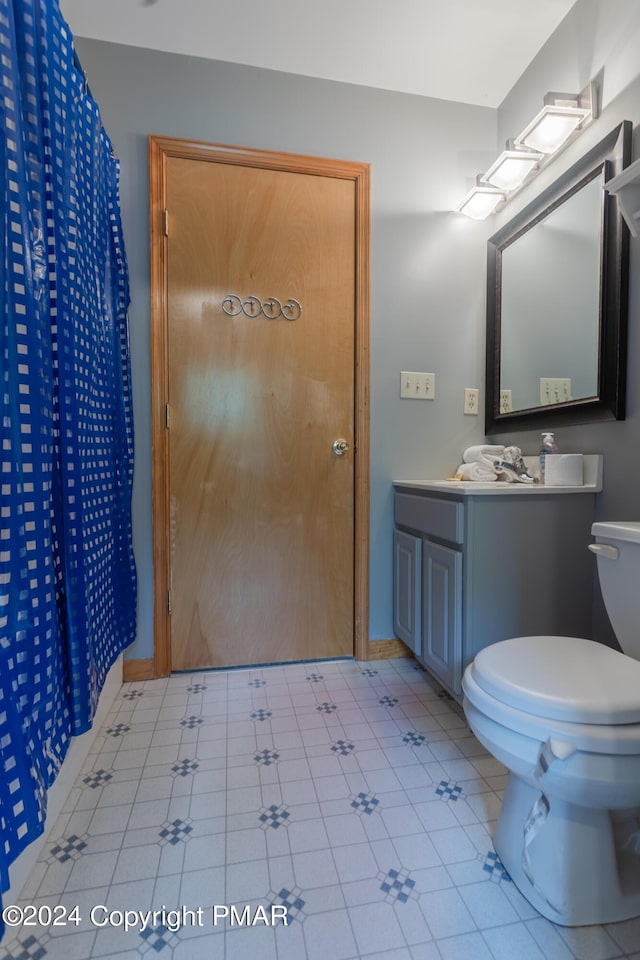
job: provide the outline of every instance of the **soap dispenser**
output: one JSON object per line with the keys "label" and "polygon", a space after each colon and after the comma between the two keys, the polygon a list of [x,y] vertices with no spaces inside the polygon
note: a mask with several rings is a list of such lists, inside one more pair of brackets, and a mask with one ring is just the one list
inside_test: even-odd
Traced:
{"label": "soap dispenser", "polygon": [[539,483],[544,484],[545,482],[545,460],[547,454],[558,454],[558,447],[553,433],[547,431],[542,433],[542,442],[539,456],[540,476]]}

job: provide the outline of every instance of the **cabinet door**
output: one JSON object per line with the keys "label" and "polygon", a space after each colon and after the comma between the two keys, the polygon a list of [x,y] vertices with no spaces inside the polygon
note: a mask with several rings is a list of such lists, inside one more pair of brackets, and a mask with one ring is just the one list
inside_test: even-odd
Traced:
{"label": "cabinet door", "polygon": [[422,607],[422,659],[430,671],[447,687],[456,694],[461,693],[462,658],[461,645],[461,616],[462,552],[425,540],[423,546]]}
{"label": "cabinet door", "polygon": [[394,628],[396,635],[418,656],[421,651],[421,631],[420,627],[422,539],[395,529],[394,534]]}

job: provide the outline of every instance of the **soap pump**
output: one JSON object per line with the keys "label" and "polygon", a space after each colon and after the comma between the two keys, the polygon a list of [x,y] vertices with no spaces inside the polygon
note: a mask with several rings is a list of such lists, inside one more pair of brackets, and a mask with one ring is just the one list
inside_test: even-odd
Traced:
{"label": "soap pump", "polygon": [[546,431],[542,433],[542,442],[539,456],[540,476],[539,483],[544,484],[545,482],[545,462],[547,454],[558,454],[558,447],[555,441],[554,433]]}

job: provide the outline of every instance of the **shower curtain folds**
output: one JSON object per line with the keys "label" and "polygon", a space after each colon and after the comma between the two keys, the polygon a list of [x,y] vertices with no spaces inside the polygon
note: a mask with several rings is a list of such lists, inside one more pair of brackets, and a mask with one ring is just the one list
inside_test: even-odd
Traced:
{"label": "shower curtain folds", "polygon": [[90,728],[106,674],[117,656],[135,637],[136,577],[132,546],[131,499],[133,472],[133,433],[127,317],[129,290],[119,206],[119,170],[98,109],[74,60],[73,39],[55,0],[0,0],[0,75],[4,95],[0,100],[0,161],[2,280],[0,284],[1,430],[0,629],[0,887],[7,889],[9,864],[44,828],[47,792],[64,759],[71,737]]}

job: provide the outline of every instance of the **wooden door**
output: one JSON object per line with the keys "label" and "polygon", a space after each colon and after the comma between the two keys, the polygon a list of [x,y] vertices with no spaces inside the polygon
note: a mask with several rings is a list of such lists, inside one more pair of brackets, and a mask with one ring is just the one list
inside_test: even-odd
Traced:
{"label": "wooden door", "polygon": [[[242,162],[217,156],[165,157],[166,261],[166,433],[168,512],[168,587],[170,594],[170,662],[173,670],[346,656],[354,653],[355,445],[356,436],[357,186],[353,179]],[[343,438],[349,450],[337,456],[332,444]]]}

